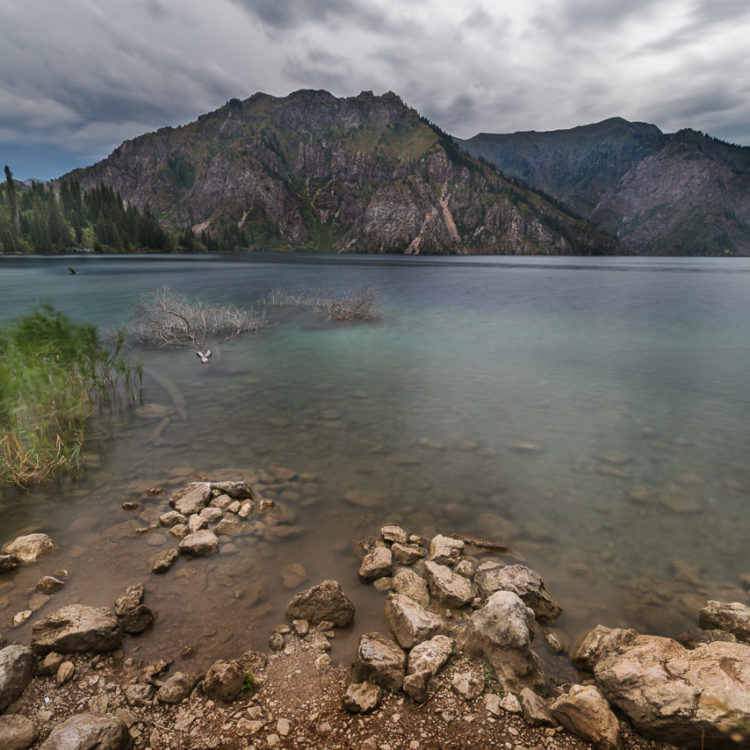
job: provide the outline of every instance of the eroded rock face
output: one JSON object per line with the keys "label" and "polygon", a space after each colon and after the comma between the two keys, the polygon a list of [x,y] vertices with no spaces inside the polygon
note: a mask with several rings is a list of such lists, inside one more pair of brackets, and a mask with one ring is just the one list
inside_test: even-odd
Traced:
{"label": "eroded rock face", "polygon": [[36,669],[37,659],[29,648],[19,645],[11,645],[0,649],[0,713],[15,701],[23,692],[33,677]]}
{"label": "eroded rock face", "polygon": [[37,730],[34,724],[27,718],[18,714],[11,714],[0,716],[0,746],[5,750],[27,750],[32,744],[36,738],[37,734]]}
{"label": "eroded rock face", "polygon": [[366,681],[372,679],[380,686],[387,689],[398,690],[402,687],[405,675],[406,656],[403,650],[392,640],[376,632],[372,632],[361,636],[358,646],[356,660],[356,669],[361,679]]}
{"label": "eroded rock face", "polygon": [[343,591],[340,583],[334,580],[328,579],[294,596],[287,605],[285,613],[288,620],[307,620],[314,625],[327,620],[337,626],[342,627],[350,623],[354,616],[354,606],[352,602]]}
{"label": "eroded rock face", "polygon": [[66,606],[43,618],[33,625],[31,639],[31,647],[37,654],[45,654],[51,651],[66,653],[86,651],[109,651],[120,646],[122,639],[122,629],[116,616],[109,608],[95,608],[83,605],[76,604]]}
{"label": "eroded rock face", "polygon": [[482,596],[487,597],[496,591],[502,590],[511,591],[517,594],[527,606],[531,608],[534,612],[536,619],[543,623],[551,623],[561,614],[562,610],[554,601],[546,589],[540,575],[535,571],[524,565],[505,565],[501,563],[488,561],[480,565],[475,572],[474,580]]}
{"label": "eroded rock face", "polygon": [[[750,646],[741,643],[713,642],[688,650],[672,639],[655,636],[640,635],[634,630],[610,629],[599,625],[585,636],[572,655],[577,664],[593,671],[597,685],[609,702],[624,712],[639,732],[647,736],[679,744],[700,746],[702,741],[706,748],[750,747],[750,680]],[[728,742],[729,732],[735,732],[742,738],[739,743]]]}
{"label": "eroded rock face", "polygon": [[2,548],[2,552],[9,555],[13,555],[16,559],[25,563],[34,562],[44,555],[49,553],[58,549],[58,545],[47,535],[42,533],[35,533],[19,537],[14,540],[6,544]]}
{"label": "eroded rock face", "polygon": [[132,741],[126,724],[113,716],[91,713],[86,713],[71,717],[55,726],[46,740],[40,745],[40,750],[129,750],[132,746]]}
{"label": "eroded rock face", "polygon": [[531,641],[533,636],[534,614],[515,593],[508,591],[499,591],[492,594],[482,608],[474,612],[469,619],[462,639],[464,648],[471,653],[484,656],[495,670],[498,680],[505,690],[516,691],[524,687],[539,688],[543,682],[542,668],[538,658],[531,649]]}
{"label": "eroded rock face", "polygon": [[606,700],[594,686],[573,685],[567,694],[561,696],[552,704],[551,709],[554,716],[565,727],[585,740],[593,743],[598,750],[620,750],[621,746],[619,723]]}
{"label": "eroded rock face", "polygon": [[396,640],[402,648],[408,649],[430,638],[438,632],[444,624],[442,618],[425,609],[412,599],[407,596],[399,594],[389,594],[385,604],[385,619]]}
{"label": "eroded rock face", "polygon": [[737,639],[746,643],[750,643],[750,607],[739,602],[724,602],[709,600],[700,612],[699,619],[700,626],[706,630],[715,629],[721,630],[734,635]]}
{"label": "eroded rock face", "polygon": [[449,567],[427,560],[424,564],[424,572],[431,594],[442,604],[449,607],[461,607],[470,603],[475,598],[475,589],[469,580],[455,573]]}

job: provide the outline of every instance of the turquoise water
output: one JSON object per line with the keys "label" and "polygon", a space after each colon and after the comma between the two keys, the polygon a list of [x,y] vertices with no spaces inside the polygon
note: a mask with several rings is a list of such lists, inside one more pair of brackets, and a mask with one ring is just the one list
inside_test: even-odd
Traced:
{"label": "turquoise water", "polygon": [[[6,495],[2,512],[2,538],[42,526],[62,543],[54,565],[71,569],[70,584],[54,598],[58,605],[74,599],[105,605],[129,583],[146,578],[150,600],[160,611],[159,626],[140,649],[201,643],[203,656],[262,644],[291,594],[280,583],[278,568],[294,561],[305,566],[310,581],[338,577],[359,606],[354,633],[381,627],[382,596],[358,583],[351,540],[375,532],[383,522],[400,522],[417,534],[462,532],[501,537],[538,572],[566,611],[557,626],[570,639],[598,621],[673,635],[697,622],[697,610],[706,598],[745,599],[736,577],[749,571],[745,518],[750,489],[750,394],[747,377],[750,367],[750,261],[741,259],[561,258],[252,257],[248,258],[0,258],[0,320],[25,311],[37,300],[48,300],[74,317],[111,329],[125,322],[137,297],[162,285],[208,300],[258,308],[269,293],[329,290],[337,295],[368,286],[378,290],[384,316],[371,324],[330,323],[309,311],[270,308],[264,331],[220,344],[206,367],[189,351],[144,351],[144,401],[168,406],[184,401],[187,419],[175,409],[163,425],[132,413],[93,420],[93,464],[84,479],[20,497]],[[144,561],[159,546],[155,535],[121,536],[111,528],[128,517],[119,505],[149,485],[177,486],[192,473],[241,472],[275,465],[317,475],[316,492],[289,500],[305,535],[291,540],[238,544],[238,552],[190,563],[154,582]],[[50,565],[39,563],[0,585],[0,618],[24,608],[25,589]],[[346,490],[382,493],[378,507],[362,509],[343,500]]]}

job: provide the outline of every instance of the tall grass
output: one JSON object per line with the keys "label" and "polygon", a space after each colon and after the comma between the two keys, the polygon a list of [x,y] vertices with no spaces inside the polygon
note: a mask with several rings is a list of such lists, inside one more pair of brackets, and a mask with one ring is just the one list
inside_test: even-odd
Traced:
{"label": "tall grass", "polygon": [[76,472],[81,466],[87,420],[97,408],[106,409],[121,406],[124,399],[131,401],[137,398],[141,380],[140,365],[132,366],[122,354],[122,338],[118,339],[113,349],[104,348],[93,325],[76,323],[44,303],[27,314],[0,327],[0,485],[8,483],[24,488],[62,472]]}

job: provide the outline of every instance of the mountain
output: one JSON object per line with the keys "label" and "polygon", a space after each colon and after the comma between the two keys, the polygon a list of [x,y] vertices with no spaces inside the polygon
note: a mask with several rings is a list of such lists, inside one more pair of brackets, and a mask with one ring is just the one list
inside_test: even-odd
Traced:
{"label": "mountain", "polygon": [[655,125],[612,118],[599,123],[559,131],[504,134],[481,133],[467,140],[455,140],[466,151],[489,162],[507,175],[515,177],[553,197],[591,221],[602,230],[614,234],[627,249],[636,253],[679,255],[704,254],[750,255],[750,148],[731,145],[692,130],[682,130],[673,134],[664,134]]}
{"label": "mountain", "polygon": [[618,250],[615,240],[549,199],[505,176],[457,148],[452,139],[391,93],[376,97],[369,91],[352,98],[337,98],[325,91],[300,90],[282,99],[259,93],[243,101],[234,98],[218,109],[180,128],[164,128],[122,143],[110,156],[95,165],[69,173],[61,181],[77,180],[82,190],[103,184],[115,190],[130,205],[151,211],[165,226],[222,242],[219,246],[254,249],[310,249],[345,252],[463,253],[606,253]]}

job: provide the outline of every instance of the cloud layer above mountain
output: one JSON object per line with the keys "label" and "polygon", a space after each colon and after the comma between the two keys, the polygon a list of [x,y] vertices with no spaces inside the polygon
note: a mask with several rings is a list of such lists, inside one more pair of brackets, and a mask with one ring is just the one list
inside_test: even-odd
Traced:
{"label": "cloud layer above mountain", "polygon": [[216,0],[209,3],[186,0],[25,0],[0,0],[0,161],[11,164],[17,176],[47,178],[104,156],[123,140],[162,126],[184,123],[234,97],[244,98],[260,90],[280,97],[300,88],[324,88],[339,96],[391,90],[448,131],[465,138],[479,132],[563,129],[616,116],[653,122],[667,132],[691,126],[732,142],[750,145],[750,60],[746,51],[750,28],[750,6],[743,0],[532,0],[522,3],[428,0]]}

